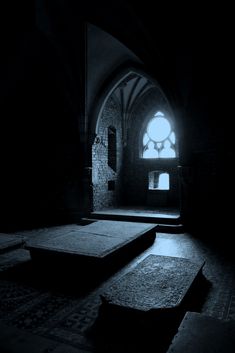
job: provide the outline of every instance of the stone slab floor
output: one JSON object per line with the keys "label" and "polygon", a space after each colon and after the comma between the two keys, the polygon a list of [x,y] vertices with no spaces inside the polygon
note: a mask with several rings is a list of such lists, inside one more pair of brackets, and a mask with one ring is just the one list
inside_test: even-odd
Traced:
{"label": "stone slab floor", "polygon": [[[105,332],[101,332],[102,339],[96,339],[92,333],[95,329],[101,303],[100,294],[121,276],[134,267],[147,256],[152,254],[187,258],[195,262],[205,261],[203,273],[209,285],[201,306],[198,311],[218,319],[227,320],[235,319],[235,284],[233,252],[226,242],[224,234],[214,240],[211,235],[203,239],[187,233],[175,234],[157,233],[156,238],[152,246],[142,252],[134,258],[130,259],[128,263],[108,277],[102,277],[92,285],[92,278],[88,278],[85,283],[79,273],[85,273],[85,269],[72,268],[66,274],[56,273],[52,276],[38,266],[34,265],[27,250],[21,248],[0,255],[0,323],[15,328],[22,330],[30,336],[31,334],[69,346],[85,352],[102,352],[107,353],[126,352],[159,352],[156,336],[152,335],[148,337],[131,333],[131,329],[123,334],[121,327],[113,327],[113,335],[109,336]],[[60,234],[71,232],[76,225],[66,225],[40,230],[21,232],[19,236],[34,239],[43,233],[45,237],[50,238],[52,230]],[[112,332],[112,322],[110,327]]]}

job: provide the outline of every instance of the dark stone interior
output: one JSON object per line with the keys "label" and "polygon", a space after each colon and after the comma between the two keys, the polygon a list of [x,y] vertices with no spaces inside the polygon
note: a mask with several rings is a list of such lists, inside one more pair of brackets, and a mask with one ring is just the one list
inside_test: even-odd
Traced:
{"label": "dark stone interior", "polygon": [[[134,352],[151,351],[152,336],[139,330],[139,343],[132,343],[136,335],[135,330],[130,331],[128,348],[123,348],[126,335],[118,342],[117,327],[112,331],[107,342],[101,333],[101,342],[94,333],[94,327],[100,332],[107,322],[94,324],[100,305],[100,296],[103,286],[110,284],[114,278],[129,270],[148,254],[154,254],[204,260],[206,264],[203,271],[210,288],[203,282],[196,290],[198,294],[203,291],[202,307],[193,307],[197,312],[222,320],[234,320],[233,308],[235,295],[232,207],[234,198],[233,161],[233,116],[231,103],[233,60],[229,8],[222,7],[208,10],[198,5],[181,8],[180,4],[175,4],[121,0],[117,2],[88,0],[84,1],[27,0],[23,2],[8,2],[1,6],[0,111],[0,167],[0,274],[1,324],[24,331],[31,343],[31,334],[53,340],[57,345],[43,341],[41,348],[48,344],[55,351]],[[86,275],[86,265],[74,262],[69,267],[65,258],[60,262],[60,270],[56,272],[53,255],[44,262],[41,254],[39,263],[34,263],[25,244],[43,233],[51,239],[62,233],[67,239],[75,227],[89,224],[97,219],[152,223],[156,225],[156,238],[153,244],[138,244],[136,250],[126,254],[125,261],[110,262],[110,267],[93,273],[93,278]],[[156,111],[163,111],[169,118],[176,137],[176,159],[142,159],[142,136],[148,122]],[[170,177],[170,190],[149,190],[149,173],[153,171],[167,172]],[[173,337],[173,333],[164,345],[159,344],[159,352],[166,352]],[[11,348],[11,353],[20,345],[18,340]],[[32,347],[30,342],[28,348],[18,348],[32,352]],[[223,18],[227,19],[225,25],[218,25]],[[85,336],[90,329],[91,338]],[[62,347],[58,342],[69,345]],[[76,273],[83,274],[77,279]]]}

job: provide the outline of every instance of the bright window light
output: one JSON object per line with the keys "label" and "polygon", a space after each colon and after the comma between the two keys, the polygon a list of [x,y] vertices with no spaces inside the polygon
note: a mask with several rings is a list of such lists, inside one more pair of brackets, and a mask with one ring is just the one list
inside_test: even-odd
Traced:
{"label": "bright window light", "polygon": [[160,142],[166,139],[169,135],[171,131],[171,127],[169,122],[166,118],[162,117],[157,117],[153,119],[152,119],[149,124],[147,130],[148,135],[153,141]]}
{"label": "bright window light", "polygon": [[169,175],[167,172],[159,171],[152,171],[148,173],[149,185],[149,190],[169,190],[170,188]]}
{"label": "bright window light", "polygon": [[175,133],[173,132],[172,132],[169,137],[170,140],[174,145],[176,141]]}
{"label": "bright window light", "polygon": [[146,145],[147,145],[147,144],[149,140],[148,134],[146,133],[145,132],[143,139],[143,144]]}
{"label": "bright window light", "polygon": [[161,117],[161,116],[164,117],[164,114],[160,111],[158,111],[158,112],[154,114],[154,116]]}
{"label": "bright window light", "polygon": [[167,173],[162,173],[159,175],[159,179],[158,188],[160,190],[169,190],[169,174]]}
{"label": "bright window light", "polygon": [[159,157],[158,155],[158,151],[154,148],[154,144],[151,140],[148,144],[147,148],[144,152],[143,157],[146,158],[157,158]]}
{"label": "bright window light", "polygon": [[171,147],[171,144],[169,140],[167,140],[164,142],[164,146],[160,153],[160,158],[175,158],[176,156],[175,150]]}
{"label": "bright window light", "polygon": [[143,158],[176,158],[176,154],[175,145],[176,139],[175,132],[172,130],[170,122],[164,115],[162,112],[158,111],[154,116],[148,123],[145,131],[143,135],[143,147],[142,154]]}

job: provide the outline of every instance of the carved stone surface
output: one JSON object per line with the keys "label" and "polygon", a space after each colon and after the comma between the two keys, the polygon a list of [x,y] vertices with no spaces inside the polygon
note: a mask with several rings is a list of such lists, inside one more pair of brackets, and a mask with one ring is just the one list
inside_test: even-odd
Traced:
{"label": "carved stone surface", "polygon": [[45,240],[43,236],[41,240],[37,238],[37,242],[35,243],[30,242],[26,243],[26,248],[30,250],[50,251],[53,252],[77,255],[84,255],[98,258],[102,258],[126,245],[139,237],[151,234],[154,232],[156,225],[152,224],[148,224],[127,222],[105,221],[98,221],[82,227],[75,231],[66,233],[65,235]]}
{"label": "carved stone surface", "polygon": [[150,255],[142,261],[131,271],[126,274],[111,285],[102,295],[107,303],[131,309],[146,311],[153,309],[164,309],[173,308],[180,305],[185,295],[191,286],[194,280],[202,268],[205,263],[196,264],[187,259],[175,257],[165,256]]}

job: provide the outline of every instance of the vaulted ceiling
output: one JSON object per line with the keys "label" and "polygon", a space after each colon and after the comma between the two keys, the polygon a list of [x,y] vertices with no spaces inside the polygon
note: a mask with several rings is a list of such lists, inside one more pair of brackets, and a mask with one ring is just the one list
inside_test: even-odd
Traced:
{"label": "vaulted ceiling", "polygon": [[116,97],[119,101],[121,105],[122,112],[124,116],[128,114],[132,111],[132,109],[137,102],[150,88],[154,87],[154,84],[147,78],[143,76],[134,73],[130,73],[119,85],[115,90],[114,93]]}

